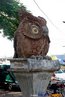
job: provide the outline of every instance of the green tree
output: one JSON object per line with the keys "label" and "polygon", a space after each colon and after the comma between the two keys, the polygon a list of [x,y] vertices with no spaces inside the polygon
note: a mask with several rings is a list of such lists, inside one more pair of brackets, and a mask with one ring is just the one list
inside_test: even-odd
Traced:
{"label": "green tree", "polygon": [[26,11],[27,11],[23,4],[18,2],[19,1],[11,0],[0,0],[0,29],[3,29],[3,34],[5,37],[6,35],[8,39],[12,39],[14,37],[14,33],[16,30],[19,24],[19,20],[18,13],[21,8],[22,12],[23,10]]}

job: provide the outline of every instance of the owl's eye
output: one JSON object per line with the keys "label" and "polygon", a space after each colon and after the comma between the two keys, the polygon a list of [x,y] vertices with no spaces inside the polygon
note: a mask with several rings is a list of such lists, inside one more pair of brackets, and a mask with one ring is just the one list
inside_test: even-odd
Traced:
{"label": "owl's eye", "polygon": [[32,25],[31,28],[33,34],[38,34],[39,33],[39,29],[38,26],[34,25]]}

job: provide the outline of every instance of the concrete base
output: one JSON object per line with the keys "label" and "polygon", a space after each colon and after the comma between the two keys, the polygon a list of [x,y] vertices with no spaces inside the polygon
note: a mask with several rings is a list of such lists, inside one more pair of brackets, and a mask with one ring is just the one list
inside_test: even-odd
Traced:
{"label": "concrete base", "polygon": [[10,59],[11,65],[11,69],[14,73],[18,81],[19,82],[23,97],[30,97],[34,96],[35,97],[39,97],[40,92],[41,93],[45,93],[46,91],[46,89],[50,80],[51,76],[54,71],[59,70],[60,66],[58,61],[54,61],[46,59],[38,58],[30,58],[24,59],[20,58],[22,59],[18,58],[13,58],[15,59]]}
{"label": "concrete base", "polygon": [[15,73],[17,79],[20,85],[23,96],[24,97],[30,97],[35,96],[33,97],[38,97],[38,94],[41,93],[45,93],[46,91],[46,89],[47,87],[52,73],[44,72],[37,72],[33,73],[29,72],[31,73]]}

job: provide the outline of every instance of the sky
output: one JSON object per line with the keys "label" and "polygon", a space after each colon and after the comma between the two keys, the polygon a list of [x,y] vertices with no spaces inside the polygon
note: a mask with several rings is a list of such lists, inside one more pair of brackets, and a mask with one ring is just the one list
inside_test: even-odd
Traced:
{"label": "sky", "polygon": [[13,43],[14,42],[9,40],[5,37],[2,37],[2,34],[0,34],[0,58],[12,57],[14,54]]}
{"label": "sky", "polygon": [[[62,22],[65,21],[65,10],[64,12],[65,8],[65,0],[19,0],[22,4],[23,2],[24,7],[25,5],[27,9],[31,11],[31,13],[35,16],[40,16],[46,19],[48,28],[49,30],[49,36],[51,41],[48,53],[48,55],[54,55],[61,54],[65,54],[65,23]],[[14,41],[10,41],[6,39],[8,38],[3,38],[1,34],[0,37],[0,57],[12,57],[14,55],[13,42]]]}

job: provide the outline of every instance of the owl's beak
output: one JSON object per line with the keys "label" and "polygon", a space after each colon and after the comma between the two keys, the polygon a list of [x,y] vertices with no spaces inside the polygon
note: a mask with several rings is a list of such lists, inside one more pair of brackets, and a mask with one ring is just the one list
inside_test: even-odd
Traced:
{"label": "owl's beak", "polygon": [[44,35],[48,35],[48,33],[49,31],[47,26],[42,26],[43,32]]}

